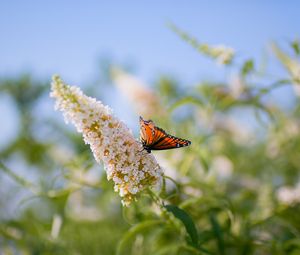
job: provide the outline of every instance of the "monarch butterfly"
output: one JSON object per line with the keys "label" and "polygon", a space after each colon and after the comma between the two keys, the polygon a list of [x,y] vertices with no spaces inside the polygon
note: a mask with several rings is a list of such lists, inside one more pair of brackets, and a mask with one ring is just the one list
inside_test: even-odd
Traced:
{"label": "monarch butterfly", "polygon": [[162,129],[156,126],[152,120],[145,121],[141,116],[140,119],[140,139],[142,143],[144,149],[149,153],[153,150],[163,150],[172,149],[176,148],[183,147],[190,145],[191,143],[190,141],[173,136],[168,134]]}

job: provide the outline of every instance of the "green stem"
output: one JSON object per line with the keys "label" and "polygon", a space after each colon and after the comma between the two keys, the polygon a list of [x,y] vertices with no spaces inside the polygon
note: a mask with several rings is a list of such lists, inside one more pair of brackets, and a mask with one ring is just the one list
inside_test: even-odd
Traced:
{"label": "green stem", "polygon": [[284,86],[288,86],[292,84],[293,82],[293,81],[288,79],[284,79],[273,83],[266,88],[259,89],[259,93],[261,97],[262,96],[266,94],[271,92],[273,90]]}
{"label": "green stem", "polygon": [[147,190],[149,195],[154,202],[161,208],[163,208],[164,204],[162,200],[161,202],[161,200],[150,188],[148,189]]}
{"label": "green stem", "polygon": [[19,184],[27,189],[35,195],[40,196],[48,197],[50,198],[54,198],[62,196],[80,189],[82,187],[70,187],[65,189],[55,190],[49,190],[45,192],[42,191],[35,186],[35,185],[24,178],[18,175],[10,169],[0,160],[0,169],[14,180]]}
{"label": "green stem", "polygon": [[14,180],[19,184],[22,186],[23,186],[31,191],[35,194],[38,193],[38,192],[36,188],[33,184],[22,177],[18,175],[15,173],[10,169],[0,160],[0,169]]}
{"label": "green stem", "polygon": [[172,178],[168,176],[164,175],[164,179],[167,179],[174,183],[176,188],[176,193],[174,194],[172,194],[165,198],[167,200],[171,199],[172,197],[179,196],[180,192],[180,188],[179,190],[180,184]]}

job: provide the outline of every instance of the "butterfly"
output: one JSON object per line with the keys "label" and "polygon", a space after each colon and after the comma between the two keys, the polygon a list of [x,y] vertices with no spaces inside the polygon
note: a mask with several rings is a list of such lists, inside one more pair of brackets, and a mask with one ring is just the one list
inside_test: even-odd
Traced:
{"label": "butterfly", "polygon": [[164,150],[178,148],[187,146],[191,144],[190,140],[181,139],[166,133],[164,130],[156,126],[152,120],[144,120],[141,116],[140,119],[140,139],[144,149],[149,153],[153,150]]}

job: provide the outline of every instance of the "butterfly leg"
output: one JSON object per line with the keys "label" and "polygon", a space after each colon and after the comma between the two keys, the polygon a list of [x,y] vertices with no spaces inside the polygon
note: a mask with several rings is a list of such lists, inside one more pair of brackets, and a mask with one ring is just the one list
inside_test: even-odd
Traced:
{"label": "butterfly leg", "polygon": [[143,149],[139,150],[137,154],[140,155],[145,155],[149,153],[145,148],[141,148]]}

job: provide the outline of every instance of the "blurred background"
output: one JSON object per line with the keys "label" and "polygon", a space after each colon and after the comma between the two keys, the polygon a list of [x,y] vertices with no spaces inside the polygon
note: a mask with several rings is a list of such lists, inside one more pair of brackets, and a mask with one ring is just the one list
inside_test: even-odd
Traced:
{"label": "blurred background", "polygon": [[[116,254],[246,254],[300,254],[300,209],[299,154],[300,144],[299,113],[300,53],[299,42],[300,4],[295,1],[251,1],[246,2],[192,1],[187,3],[170,1],[146,3],[138,2],[56,1],[9,1],[0,3],[0,124],[0,254]],[[95,164],[92,154],[74,127],[65,124],[61,113],[54,111],[54,101],[49,98],[51,77],[58,73],[66,83],[81,87],[87,95],[95,97],[113,108],[117,117],[124,121],[138,138],[138,115],[153,119],[160,126],[172,134],[191,140],[193,146],[184,149],[153,153],[171,180],[166,181],[166,192],[159,195],[168,204],[173,204],[184,210],[191,216],[198,232],[197,244],[193,243],[183,223],[155,207],[149,197],[142,197],[129,208],[123,208],[111,182],[107,182],[103,166]],[[172,220],[162,223],[153,221],[166,218]]]}

